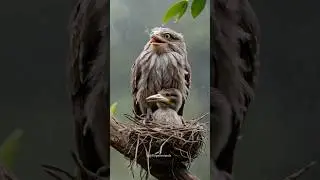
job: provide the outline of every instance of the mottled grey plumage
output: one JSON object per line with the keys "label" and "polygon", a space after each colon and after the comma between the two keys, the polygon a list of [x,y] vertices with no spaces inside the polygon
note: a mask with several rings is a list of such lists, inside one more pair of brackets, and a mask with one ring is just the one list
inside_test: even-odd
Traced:
{"label": "mottled grey plumage", "polygon": [[155,102],[158,108],[152,115],[153,121],[156,122],[164,124],[169,124],[178,126],[182,126],[184,124],[183,117],[178,115],[177,111],[179,110],[182,104],[182,95],[178,89],[174,89],[173,88],[169,89],[164,89],[158,92],[158,94],[153,95],[146,98],[147,102]]}
{"label": "mottled grey plumage", "polygon": [[147,97],[154,94],[163,89],[175,88],[182,92],[182,104],[177,113],[182,116],[183,112],[184,103],[188,95],[191,82],[191,70],[190,65],[187,59],[187,52],[185,43],[182,34],[176,32],[168,28],[157,27],[151,30],[150,41],[148,41],[143,50],[134,63],[132,67],[132,78],[131,80],[132,92],[134,103],[134,108],[136,115],[146,115],[148,107],[150,107],[150,111],[154,112],[158,107],[154,104],[148,105],[146,101]]}

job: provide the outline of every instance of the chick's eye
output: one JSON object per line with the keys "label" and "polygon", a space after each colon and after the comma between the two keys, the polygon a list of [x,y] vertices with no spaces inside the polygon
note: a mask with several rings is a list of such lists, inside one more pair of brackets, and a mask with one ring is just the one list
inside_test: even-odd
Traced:
{"label": "chick's eye", "polygon": [[167,97],[171,95],[168,93],[166,93],[165,96],[167,96]]}

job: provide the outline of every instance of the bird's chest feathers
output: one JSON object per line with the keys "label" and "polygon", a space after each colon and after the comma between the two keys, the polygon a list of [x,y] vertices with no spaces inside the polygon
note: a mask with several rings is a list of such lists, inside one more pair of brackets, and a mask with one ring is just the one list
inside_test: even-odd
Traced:
{"label": "bird's chest feathers", "polygon": [[181,124],[181,120],[178,114],[173,110],[169,108],[163,109],[161,108],[154,112],[153,117],[155,121],[159,123],[174,124]]}
{"label": "bird's chest feathers", "polygon": [[150,70],[149,79],[152,80],[151,84],[153,83],[155,84],[155,88],[158,90],[165,88],[180,88],[180,87],[183,83],[183,76],[181,76],[181,69],[184,69],[178,63],[176,59],[167,57],[165,56],[161,57],[160,55],[160,57],[156,59],[154,63],[151,64],[152,66]]}
{"label": "bird's chest feathers", "polygon": [[145,69],[142,70],[142,76],[139,82],[138,100],[143,100],[147,97],[154,94],[163,89],[173,88],[180,89],[185,89],[185,81],[184,76],[185,71],[180,61],[172,55],[164,54],[159,56],[158,55],[154,55],[149,59],[145,65]]}

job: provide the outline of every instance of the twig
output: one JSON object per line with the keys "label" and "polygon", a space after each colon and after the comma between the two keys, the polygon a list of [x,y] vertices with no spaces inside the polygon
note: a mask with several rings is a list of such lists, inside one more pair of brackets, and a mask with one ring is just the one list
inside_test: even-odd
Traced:
{"label": "twig", "polygon": [[146,151],[147,162],[147,169],[146,180],[147,180],[150,174],[151,174],[150,171],[150,152],[149,150],[148,152],[146,148],[144,144],[145,153]]}
{"label": "twig", "polygon": [[135,159],[134,160],[136,166],[137,164],[137,158],[139,143],[139,139],[140,139],[138,134],[138,138],[136,144],[135,155]]}
{"label": "twig", "polygon": [[172,136],[171,136],[165,140],[161,145],[159,151],[158,150],[155,154],[159,153],[161,156],[163,147],[165,145]]}
{"label": "twig", "polygon": [[312,167],[318,163],[315,161],[313,161],[311,162],[307,165],[296,172],[290,175],[283,179],[284,180],[295,180],[299,178],[299,177],[305,173]]}
{"label": "twig", "polygon": [[51,165],[47,165],[43,164],[45,165],[40,165],[45,169],[46,173],[48,170],[51,171],[59,172],[63,174],[67,177],[71,179],[75,179],[75,177],[70,174],[70,173],[63,170],[57,167]]}
{"label": "twig", "polygon": [[3,180],[3,179],[8,180],[18,180],[16,176],[8,169],[0,164],[0,179]]}
{"label": "twig", "polygon": [[208,113],[206,113],[201,116],[193,120],[192,119],[192,124],[194,124],[198,122],[206,116],[210,114]]}
{"label": "twig", "polygon": [[76,153],[72,151],[71,153],[72,157],[75,162],[77,166],[80,170],[80,171],[84,172],[89,176],[94,178],[98,180],[106,179],[106,178],[98,176],[98,175],[92,172],[85,167],[83,166],[82,162],[78,157]]}
{"label": "twig", "polygon": [[49,170],[44,170],[44,172],[45,172],[52,177],[58,180],[64,180],[54,172],[53,172]]}

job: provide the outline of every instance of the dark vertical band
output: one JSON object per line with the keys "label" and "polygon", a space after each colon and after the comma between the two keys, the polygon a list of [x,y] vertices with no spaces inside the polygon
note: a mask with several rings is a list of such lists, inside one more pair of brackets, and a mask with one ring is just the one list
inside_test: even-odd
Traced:
{"label": "dark vertical band", "polygon": [[93,174],[99,172],[98,175],[102,177],[110,177],[109,132],[109,69],[109,23],[110,5],[109,0],[79,0],[74,7],[74,11],[71,17],[70,32],[70,49],[68,61],[68,75],[69,79],[68,83],[69,87],[73,110],[75,134],[79,172],[80,179],[96,179]]}
{"label": "dark vertical band", "polygon": [[243,123],[247,113],[248,108],[254,97],[254,92],[257,80],[259,69],[259,51],[260,35],[258,22],[248,0],[232,0],[228,1],[222,0],[214,0],[211,4],[211,58],[210,101],[210,139],[211,173],[212,179],[219,177],[221,179],[229,179],[233,171],[234,154],[240,131],[240,127]]}

